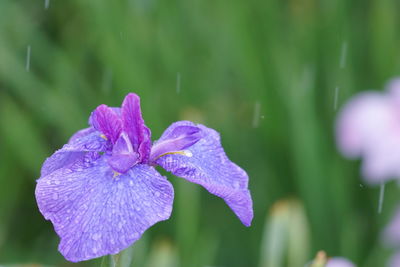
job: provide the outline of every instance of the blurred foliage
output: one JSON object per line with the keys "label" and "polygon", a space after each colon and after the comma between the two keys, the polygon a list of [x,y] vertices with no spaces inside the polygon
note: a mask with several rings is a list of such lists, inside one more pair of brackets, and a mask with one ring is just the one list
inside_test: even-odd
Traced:
{"label": "blurred foliage", "polygon": [[[249,173],[255,214],[251,228],[244,227],[224,203],[198,186],[168,175],[177,190],[172,219],[153,226],[133,248],[132,266],[268,266],[270,246],[282,246],[280,254],[274,254],[281,266],[298,266],[298,259],[312,259],[318,250],[325,250],[328,255],[348,257],[360,266],[382,266],[390,252],[381,246],[378,234],[390,217],[398,196],[398,188],[392,183],[387,186],[382,215],[377,213],[379,188],[366,188],[359,176],[358,163],[344,160],[335,149],[333,132],[336,109],[358,90],[382,87],[388,79],[400,73],[400,2],[396,0],[315,0],[219,1],[195,0],[191,1],[127,0],[106,1],[90,0],[51,0],[46,10],[45,1],[29,0],[0,0],[0,264],[20,264],[69,265],[57,251],[58,238],[49,222],[45,221],[37,209],[34,197],[35,180],[39,177],[41,163],[54,151],[63,145],[71,134],[87,125],[88,114],[100,103],[118,106],[126,93],[133,91],[141,96],[144,117],[156,140],[172,121],[185,119],[201,122],[219,131],[227,154]],[[82,266],[101,265],[101,259],[78,264]],[[297,198],[284,201],[269,212],[274,201]]]}

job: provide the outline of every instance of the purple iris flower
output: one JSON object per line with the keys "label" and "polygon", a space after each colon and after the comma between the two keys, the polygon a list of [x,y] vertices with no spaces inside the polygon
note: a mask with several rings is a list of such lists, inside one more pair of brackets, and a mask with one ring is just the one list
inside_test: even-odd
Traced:
{"label": "purple iris flower", "polygon": [[158,141],[151,143],[151,131],[145,126],[140,109],[140,99],[136,94],[130,93],[125,98],[121,108],[111,108],[105,105],[98,106],[92,113],[89,119],[90,127],[79,131],[70,138],[69,142],[45,161],[41,170],[41,176],[37,181],[35,194],[39,209],[45,218],[53,223],[55,230],[60,237],[59,250],[67,260],[76,262],[116,253],[128,247],[141,237],[144,231],[156,223],[169,218],[171,213],[174,194],[173,188],[168,180],[157,172],[154,166],[159,165],[168,171],[189,181],[201,185],[212,194],[221,197],[233,211],[245,226],[250,226],[253,216],[252,201],[248,187],[248,177],[245,171],[228,159],[220,143],[220,136],[215,130],[187,121],[176,122],[169,126]]}

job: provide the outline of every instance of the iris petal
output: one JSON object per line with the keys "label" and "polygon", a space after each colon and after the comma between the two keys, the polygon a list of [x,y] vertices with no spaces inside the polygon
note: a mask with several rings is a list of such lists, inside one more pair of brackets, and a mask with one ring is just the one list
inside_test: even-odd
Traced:
{"label": "iris petal", "polygon": [[51,156],[47,158],[42,167],[41,172],[41,177],[48,175],[52,172],[56,170],[67,166],[73,163],[77,160],[82,158],[87,152],[104,152],[107,148],[108,142],[99,136],[102,135],[97,131],[84,135],[80,137],[71,138],[70,142],[57,151]]}
{"label": "iris petal", "polygon": [[192,126],[179,126],[170,131],[163,135],[163,141],[160,140],[153,145],[151,152],[150,161],[152,162],[164,154],[183,150],[193,145],[200,140],[201,136],[201,132],[200,128]]}
{"label": "iris petal", "polygon": [[158,142],[164,142],[177,127],[187,126],[198,127],[201,131],[201,139],[191,146],[186,148],[187,153],[179,154],[168,154],[159,158],[156,163],[168,171],[191,182],[199,184],[205,188],[211,193],[224,199],[228,205],[240,219],[244,225],[250,226],[253,216],[252,201],[248,187],[248,177],[245,171],[228,159],[221,145],[219,134],[214,130],[201,125],[196,125],[187,121],[181,121],[173,124],[164,132]]}
{"label": "iris petal", "polygon": [[126,248],[141,237],[144,231],[157,222],[168,219],[172,210],[173,190],[171,184],[152,167],[145,165],[137,165],[123,175],[113,178],[113,173],[106,162],[104,156],[98,158],[98,154],[87,153],[85,157],[66,168],[62,168],[38,180],[35,193],[39,208],[44,217],[52,222],[56,231],[61,238],[59,249],[66,259],[75,262],[90,259],[109,254],[114,254]]}
{"label": "iris petal", "polygon": [[92,119],[93,127],[104,134],[110,141],[114,144],[118,138],[122,130],[122,122],[120,118],[115,111],[111,108],[103,104],[103,105],[98,106],[95,110],[92,115]]}
{"label": "iris petal", "polygon": [[151,133],[144,123],[141,112],[140,103],[140,97],[133,93],[129,93],[125,98],[122,105],[121,110],[121,114],[123,122],[123,127],[124,131],[128,134],[130,140],[135,151],[138,152],[141,158],[141,162],[146,163],[148,160],[150,154],[151,144]]}

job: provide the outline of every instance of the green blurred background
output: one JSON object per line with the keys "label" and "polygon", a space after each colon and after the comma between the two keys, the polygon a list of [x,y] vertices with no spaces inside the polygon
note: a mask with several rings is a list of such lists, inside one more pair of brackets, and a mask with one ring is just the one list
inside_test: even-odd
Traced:
{"label": "green blurred background", "polygon": [[[203,188],[168,174],[176,193],[172,218],[153,227],[125,255],[132,256],[132,266],[216,266],[220,267],[251,266],[268,267],[303,266],[321,249],[331,256],[341,255],[349,258],[360,266],[383,266],[391,252],[381,245],[380,232],[391,216],[398,199],[398,189],[394,183],[387,184],[382,214],[378,214],[379,188],[366,187],[359,175],[359,163],[345,160],[336,150],[334,140],[334,119],[341,105],[357,91],[373,88],[382,88],[389,78],[400,74],[400,2],[396,0],[246,0],[215,1],[201,0],[114,0],[50,0],[0,0],[0,264],[37,264],[71,266],[57,251],[58,238],[49,223],[39,214],[34,197],[35,180],[39,175],[42,162],[57,149],[77,130],[86,127],[89,113],[99,104],[118,106],[127,92],[135,92],[141,96],[144,117],[156,140],[171,122],[184,119],[203,123],[219,131],[227,154],[249,173],[255,216],[250,229],[243,226],[222,200],[207,193]],[[82,267],[99,265],[101,259],[80,263]]]}

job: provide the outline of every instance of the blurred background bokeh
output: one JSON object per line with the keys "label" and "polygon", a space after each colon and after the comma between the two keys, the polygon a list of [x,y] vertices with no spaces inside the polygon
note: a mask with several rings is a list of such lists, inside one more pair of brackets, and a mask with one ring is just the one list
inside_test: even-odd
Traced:
{"label": "blurred background bokeh", "polygon": [[[50,222],[44,220],[37,208],[34,196],[35,181],[39,176],[42,161],[65,143],[74,132],[86,126],[89,113],[99,104],[118,106],[129,91],[141,95],[143,116],[155,139],[174,121],[185,119],[202,123],[221,132],[223,145],[229,157],[249,173],[255,216],[251,228],[244,227],[222,200],[207,193],[203,188],[168,174],[176,193],[172,218],[153,226],[128,253],[132,260],[132,266],[163,267],[217,266],[222,267],[257,266],[262,267],[303,266],[321,249],[331,256],[345,256],[360,266],[383,266],[391,252],[381,244],[380,231],[388,221],[399,197],[399,190],[394,182],[386,186],[382,213],[378,214],[379,189],[366,186],[359,175],[359,162],[345,160],[337,151],[334,140],[334,119],[344,102],[357,91],[383,87],[389,78],[400,74],[400,2],[396,0],[268,0],[192,1],[128,0],[105,1],[93,0],[0,0],[0,265],[17,264],[35,264],[71,266],[57,251],[58,239]],[[102,259],[74,264],[74,266],[99,266]]]}

